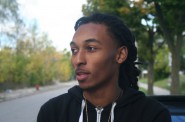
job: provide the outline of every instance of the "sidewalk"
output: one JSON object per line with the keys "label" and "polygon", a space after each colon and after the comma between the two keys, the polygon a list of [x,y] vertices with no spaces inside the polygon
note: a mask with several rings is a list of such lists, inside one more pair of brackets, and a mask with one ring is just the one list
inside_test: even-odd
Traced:
{"label": "sidewalk", "polygon": [[23,97],[39,93],[46,91],[49,91],[54,89],[58,89],[66,86],[74,85],[78,82],[74,81],[68,81],[70,82],[57,83],[53,85],[40,87],[39,90],[35,90],[37,89],[35,87],[29,88],[20,89],[14,90],[10,90],[12,89],[7,90],[4,92],[0,93],[0,102],[6,101],[14,99]]}
{"label": "sidewalk", "polygon": [[[170,95],[170,91],[169,90],[158,87],[154,86],[153,90],[154,88],[154,95]],[[147,86],[148,88],[147,84],[139,82],[138,83],[139,87],[141,87],[147,90]]]}

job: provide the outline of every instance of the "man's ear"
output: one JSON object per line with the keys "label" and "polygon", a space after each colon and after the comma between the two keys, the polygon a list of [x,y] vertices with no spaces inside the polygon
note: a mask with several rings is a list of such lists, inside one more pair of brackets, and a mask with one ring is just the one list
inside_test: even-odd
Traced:
{"label": "man's ear", "polygon": [[124,62],[127,58],[128,52],[128,50],[126,46],[121,46],[123,47],[118,48],[117,56],[116,57],[116,61],[120,64]]}

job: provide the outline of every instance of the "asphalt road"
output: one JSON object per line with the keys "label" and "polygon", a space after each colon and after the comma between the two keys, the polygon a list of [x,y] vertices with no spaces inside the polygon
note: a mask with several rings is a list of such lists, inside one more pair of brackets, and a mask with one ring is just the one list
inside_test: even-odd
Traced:
{"label": "asphalt road", "polygon": [[68,85],[68,86],[63,87],[59,89],[50,91],[47,91],[32,95],[21,98],[15,99],[9,101],[3,102],[0,103],[0,122],[36,122],[37,115],[40,108],[42,104],[43,104],[48,100],[63,93],[67,92],[67,91],[71,86]]}

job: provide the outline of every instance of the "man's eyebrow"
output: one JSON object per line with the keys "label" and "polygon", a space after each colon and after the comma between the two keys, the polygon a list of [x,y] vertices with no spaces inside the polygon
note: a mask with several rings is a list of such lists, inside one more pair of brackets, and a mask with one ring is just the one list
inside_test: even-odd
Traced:
{"label": "man's eyebrow", "polygon": [[[88,43],[93,43],[91,42],[95,43],[93,42],[97,43],[102,44],[99,40],[92,38],[90,39],[88,39],[83,42]],[[71,47],[72,45],[76,45],[77,44],[73,41],[70,42]]]}
{"label": "man's eyebrow", "polygon": [[89,43],[93,42],[97,43],[102,44],[99,40],[93,38],[85,40],[85,43]]}

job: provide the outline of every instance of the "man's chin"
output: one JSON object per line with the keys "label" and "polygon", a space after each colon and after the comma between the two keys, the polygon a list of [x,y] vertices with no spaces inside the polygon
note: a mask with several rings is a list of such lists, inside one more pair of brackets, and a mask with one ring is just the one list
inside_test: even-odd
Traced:
{"label": "man's chin", "polygon": [[87,85],[85,85],[81,83],[79,83],[79,87],[83,90],[87,90],[92,88],[91,87]]}
{"label": "man's chin", "polygon": [[83,90],[87,91],[92,90],[95,88],[89,84],[85,83],[87,82],[82,81],[78,81],[79,83],[79,87]]}
{"label": "man's chin", "polygon": [[87,91],[91,92],[95,90],[94,87],[83,87],[79,86],[83,91]]}
{"label": "man's chin", "polygon": [[86,81],[78,81],[79,85],[79,87],[83,90],[92,92],[93,91],[98,91],[96,90],[101,89],[106,86],[107,82],[102,82],[98,84],[96,84],[92,82],[88,81],[90,82]]}
{"label": "man's chin", "polygon": [[94,86],[89,84],[88,85],[80,84],[79,82],[79,87],[84,91],[86,91],[90,92],[95,91],[98,89],[98,86]]}

